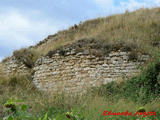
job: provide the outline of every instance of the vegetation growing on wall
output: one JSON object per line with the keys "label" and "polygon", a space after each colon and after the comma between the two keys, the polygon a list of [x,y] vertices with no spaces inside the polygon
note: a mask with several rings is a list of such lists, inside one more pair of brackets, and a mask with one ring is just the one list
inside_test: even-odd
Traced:
{"label": "vegetation growing on wall", "polygon": [[127,46],[131,47],[132,45],[136,46],[137,51],[141,51],[149,53],[153,53],[154,50],[158,47],[159,47],[160,37],[159,35],[160,31],[160,16],[160,8],[154,8],[152,9],[141,9],[134,12],[126,12],[125,14],[115,15],[110,16],[105,18],[99,18],[92,20],[88,20],[82,23],[77,26],[76,30],[72,28],[72,27],[67,30],[61,31],[56,34],[56,40],[54,40],[55,36],[49,38],[48,41],[36,47],[35,49],[39,50],[43,54],[47,54],[49,51],[54,50],[63,46],[69,44],[73,43],[81,39],[95,38],[96,40],[101,41],[102,44],[108,44],[106,43],[114,44],[118,44],[122,42],[126,44]]}
{"label": "vegetation growing on wall", "polygon": [[140,75],[133,77],[126,81],[122,81],[119,83],[116,81],[114,81],[106,85],[101,86],[97,91],[99,95],[104,96],[115,96],[119,98],[120,97],[129,99],[135,102],[140,102],[143,104],[144,104],[157,98],[158,97],[160,97],[160,87],[159,78],[160,72],[159,74],[160,66],[160,61],[158,60],[155,61],[151,63],[142,71]]}
{"label": "vegetation growing on wall", "polygon": [[29,68],[32,68],[33,67],[35,62],[39,57],[40,55],[38,51],[31,49],[24,48],[24,49],[14,51],[14,53],[13,54],[18,61],[18,62],[22,62],[24,64]]}

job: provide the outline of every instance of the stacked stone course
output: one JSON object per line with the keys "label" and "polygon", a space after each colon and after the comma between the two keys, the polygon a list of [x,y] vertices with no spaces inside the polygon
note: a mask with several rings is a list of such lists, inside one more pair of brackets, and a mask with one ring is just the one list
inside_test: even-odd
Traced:
{"label": "stacked stone course", "polygon": [[13,73],[20,74],[24,74],[29,72],[29,68],[26,67],[23,63],[18,61],[14,56],[10,57],[9,58],[4,61],[6,62],[1,63],[1,68],[3,69],[3,73],[6,75],[13,74]]}
{"label": "stacked stone course", "polygon": [[70,53],[69,51],[65,56],[57,54],[56,52],[51,58],[49,57],[43,57],[37,60],[37,61],[34,68],[35,73],[33,77],[33,81],[36,86],[40,89],[46,91],[51,91],[55,93],[63,93],[61,92],[70,93],[80,93],[86,92],[87,89],[96,86],[96,87],[118,79],[124,76],[128,76],[129,77],[136,74],[137,73],[139,73],[139,69],[137,69],[138,66],[144,64],[144,62],[150,57],[147,55],[140,55],[137,61],[129,61],[128,54],[129,56],[129,52],[115,51],[110,52],[109,56],[105,57],[102,59],[98,57],[83,52],[75,53],[73,49]]}

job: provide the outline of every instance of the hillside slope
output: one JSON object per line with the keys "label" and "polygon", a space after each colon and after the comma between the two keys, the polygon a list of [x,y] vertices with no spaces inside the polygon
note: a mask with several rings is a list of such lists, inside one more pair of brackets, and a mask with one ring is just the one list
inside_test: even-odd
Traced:
{"label": "hillside slope", "polygon": [[[114,15],[104,18],[99,18],[92,20],[88,20],[78,25],[75,25],[66,30],[60,31],[56,34],[52,35],[50,35],[42,41],[41,41],[36,45],[28,48],[15,51],[13,55],[23,63],[25,58],[26,60],[25,61],[29,61],[29,67],[33,67],[32,66],[37,59],[41,56],[45,56],[46,55],[51,51],[58,49],[64,46],[65,45],[74,43],[79,40],[84,39],[88,39],[93,38],[98,41],[100,45],[96,45],[98,46],[102,46],[102,48],[106,47],[118,47],[122,45],[125,45],[127,49],[131,49],[136,53],[140,52],[143,53],[151,54],[151,55],[155,54],[159,47],[160,43],[160,8],[154,8],[152,9],[141,9],[134,12],[129,12],[127,11],[123,14]],[[26,56],[27,53],[27,58]]]}
{"label": "hillside slope", "polygon": [[94,38],[102,42],[102,44],[109,44],[113,43],[115,44],[121,42],[123,42],[129,46],[137,46],[139,50],[143,50],[149,52],[151,48],[159,45],[160,35],[160,8],[155,8],[151,9],[141,9],[131,13],[126,11],[126,13],[117,15],[110,16],[105,18],[98,18],[93,20],[89,20],[69,28],[68,30],[61,31],[54,35],[50,35],[47,39],[47,41],[43,41],[39,43],[42,43],[38,45],[34,48],[43,54],[47,53],[51,50],[58,48],[61,46],[66,45],[66,44],[75,42],[78,40],[88,38]]}

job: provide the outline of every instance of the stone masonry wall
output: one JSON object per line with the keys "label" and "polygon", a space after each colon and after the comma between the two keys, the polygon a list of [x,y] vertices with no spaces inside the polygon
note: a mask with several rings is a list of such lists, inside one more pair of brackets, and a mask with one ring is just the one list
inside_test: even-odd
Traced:
{"label": "stone masonry wall", "polygon": [[36,86],[40,89],[46,91],[51,91],[57,93],[65,92],[66,93],[81,93],[86,92],[87,89],[92,87],[95,86],[99,86],[103,84],[107,84],[107,83],[117,79],[124,76],[131,76],[139,72],[137,68],[138,66],[143,64],[147,60],[149,56],[145,55],[141,55],[137,61],[129,61],[128,54],[129,56],[129,52],[123,52],[119,50],[120,51],[113,51],[109,53],[109,56],[105,57],[102,59],[93,55],[79,52],[80,53],[74,53],[74,51],[69,52],[64,56],[58,54],[58,53],[54,54],[51,58],[49,57],[43,57],[37,60],[35,64],[34,70],[35,72],[33,76],[33,81]]}
{"label": "stone masonry wall", "polygon": [[0,63],[3,70],[3,72],[6,76],[7,75],[14,73],[19,74],[28,73],[29,69],[22,63],[16,60],[17,59],[13,56],[11,57],[9,57],[9,58],[5,60],[5,62]]}

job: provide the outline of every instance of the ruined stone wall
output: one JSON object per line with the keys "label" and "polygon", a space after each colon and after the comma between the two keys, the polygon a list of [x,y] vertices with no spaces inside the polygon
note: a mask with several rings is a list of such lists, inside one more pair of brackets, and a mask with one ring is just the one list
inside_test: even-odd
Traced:
{"label": "ruined stone wall", "polygon": [[47,55],[38,59],[34,64],[34,68],[27,68],[24,63],[19,60],[23,55],[17,59],[14,55],[5,60],[4,62],[0,63],[0,67],[3,68],[3,72],[6,76],[12,73],[29,73],[30,70],[32,70],[32,74],[33,82],[38,89],[46,91],[51,91],[54,93],[63,93],[61,92],[70,93],[82,93],[86,92],[89,88],[93,87],[97,87],[99,86],[120,78],[129,77],[139,72],[138,66],[140,66],[145,63],[145,61],[150,57],[147,55],[143,55],[143,53],[139,53],[134,51],[134,47],[130,48],[122,44],[108,45],[100,43],[98,40],[90,39],[83,39],[71,44],[69,44],[53,51],[49,51]]}
{"label": "ruined stone wall", "polygon": [[138,68],[136,68],[140,65],[144,64],[144,62],[148,59],[147,55],[140,55],[137,61],[129,61],[128,57],[129,53],[130,52],[121,52],[120,50],[116,52],[113,51],[109,53],[109,56],[103,58],[97,57],[88,53],[79,53],[69,52],[64,56],[58,54],[58,53],[54,54],[51,58],[47,57],[43,57],[37,60],[35,64],[34,70],[35,72],[33,76],[33,81],[36,86],[40,89],[46,91],[51,91],[57,93],[65,92],[68,93],[81,93],[85,92],[88,88],[95,86],[99,86],[103,84],[105,84],[111,81],[116,80],[121,77],[126,76],[131,76],[139,72]]}
{"label": "ruined stone wall", "polygon": [[7,75],[15,73],[18,74],[28,73],[29,69],[21,62],[20,62],[17,60],[16,59],[13,55],[12,57],[7,58],[4,62],[0,63],[0,65],[2,69],[4,74]]}

